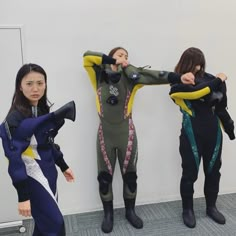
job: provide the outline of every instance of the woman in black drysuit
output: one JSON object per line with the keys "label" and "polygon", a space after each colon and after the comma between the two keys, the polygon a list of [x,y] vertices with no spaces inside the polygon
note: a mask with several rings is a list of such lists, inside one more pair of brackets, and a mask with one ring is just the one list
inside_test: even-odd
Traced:
{"label": "woman in black drysuit", "polygon": [[194,182],[197,180],[200,162],[202,156],[205,176],[204,191],[206,202],[206,212],[209,217],[219,224],[225,224],[225,217],[220,213],[216,207],[216,202],[219,190],[221,161],[222,137],[221,126],[228,135],[231,140],[235,139],[234,132],[234,123],[226,109],[227,107],[226,85],[224,81],[228,78],[224,74],[220,73],[216,77],[205,72],[205,60],[203,52],[197,48],[188,48],[182,55],[174,71],[180,74],[190,70],[195,76],[195,86],[179,84],[171,86],[170,96],[176,104],[180,106],[180,110],[183,116],[179,150],[182,158],[182,176],[180,186],[180,190],[183,208],[183,220],[185,225],[191,228],[195,228],[196,222],[193,207]]}

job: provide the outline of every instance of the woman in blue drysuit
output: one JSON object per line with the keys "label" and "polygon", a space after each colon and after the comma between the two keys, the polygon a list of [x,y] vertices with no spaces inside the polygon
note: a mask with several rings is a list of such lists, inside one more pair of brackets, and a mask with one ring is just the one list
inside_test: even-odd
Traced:
{"label": "woman in blue drysuit", "polygon": [[234,130],[234,123],[227,110],[226,85],[224,81],[228,78],[222,73],[218,74],[216,77],[205,72],[205,58],[203,53],[200,49],[192,47],[186,50],[182,55],[176,67],[175,72],[180,73],[187,71],[191,71],[195,76],[195,86],[179,84],[172,85],[170,95],[174,102],[179,106],[183,116],[179,150],[182,158],[182,176],[180,186],[180,191],[182,200],[183,212],[182,216],[184,224],[190,228],[194,228],[196,224],[195,216],[193,208],[193,202],[194,184],[198,176],[199,167],[201,158],[203,162],[203,167],[205,175],[204,192],[206,200],[206,212],[209,217],[219,224],[225,224],[225,216],[216,208],[216,201],[218,196],[220,177],[222,142],[222,135],[221,126],[228,135],[231,140],[235,139]]}
{"label": "woman in blue drysuit", "polygon": [[68,182],[74,181],[74,176],[72,171],[68,166],[63,158],[59,145],[54,143],[54,138],[64,123],[64,119],[75,120],[75,105],[73,101],[68,103],[54,112],[49,113],[49,107],[47,97],[47,76],[44,70],[41,66],[34,64],[24,64],[17,73],[15,84],[15,92],[13,98],[11,107],[5,120],[0,127],[0,135],[5,154],[9,161],[9,166],[8,171],[18,195],[18,210],[20,215],[25,216],[32,216],[35,222],[35,226],[33,236],[62,236],[66,235],[63,217],[59,209],[57,202],[57,170],[55,164],[59,166],[65,177]]}

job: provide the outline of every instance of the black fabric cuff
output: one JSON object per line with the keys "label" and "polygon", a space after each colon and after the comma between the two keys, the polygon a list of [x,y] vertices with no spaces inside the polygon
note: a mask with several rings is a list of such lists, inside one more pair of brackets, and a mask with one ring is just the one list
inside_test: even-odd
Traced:
{"label": "black fabric cuff", "polygon": [[235,139],[235,135],[233,130],[226,132],[228,135],[230,140],[234,140]]}
{"label": "black fabric cuff", "polygon": [[231,118],[228,122],[223,123],[224,130],[228,135],[230,139],[230,140],[234,140],[235,139],[234,128],[234,122]]}
{"label": "black fabric cuff", "polygon": [[23,202],[29,200],[30,198],[28,182],[28,179],[15,183],[13,183],[13,184],[17,191],[18,195],[18,202]]}
{"label": "black fabric cuff", "polygon": [[116,63],[116,59],[113,58],[104,54],[103,53],[102,60],[102,64],[111,64],[115,65]]}
{"label": "black fabric cuff", "polygon": [[178,74],[173,72],[170,72],[168,75],[168,80],[170,84],[181,83],[181,75]]}
{"label": "black fabric cuff", "polygon": [[58,167],[60,168],[62,172],[66,171],[69,167],[65,161],[63,157],[59,157],[56,161],[57,162],[55,162]]}

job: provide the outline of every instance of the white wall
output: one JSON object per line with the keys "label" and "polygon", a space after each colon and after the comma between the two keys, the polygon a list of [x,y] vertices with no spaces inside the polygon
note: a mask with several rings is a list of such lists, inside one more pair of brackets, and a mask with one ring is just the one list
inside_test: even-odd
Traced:
{"label": "white wall", "polygon": [[[201,48],[205,53],[208,71],[214,74],[223,71],[228,75],[228,93],[230,114],[236,119],[236,107],[234,93],[236,73],[234,64],[236,47],[236,34],[233,28],[236,22],[235,8],[236,4],[235,0],[174,0],[122,0],[118,1],[102,0],[97,1],[79,0],[56,0],[46,1],[26,0],[22,1],[14,0],[0,0],[0,24],[7,25],[23,24],[23,32],[26,62],[34,62],[43,66],[48,73],[49,99],[55,103],[55,109],[70,100],[75,100],[78,109],[76,123],[67,122],[56,140],[61,144],[66,159],[73,169],[77,179],[74,184],[67,184],[61,175],[59,181],[60,207],[65,214],[89,211],[101,208],[98,192],[95,145],[98,122],[95,105],[95,96],[85,71],[82,66],[82,55],[87,49],[105,52],[116,46],[121,45],[128,49],[130,55],[129,59],[134,65],[141,66],[149,64],[154,69],[172,70],[183,51],[188,47],[193,46]],[[155,86],[144,88],[137,93],[133,110],[133,115],[139,139],[138,186],[137,204],[179,199],[179,182],[181,173],[180,158],[178,151],[178,140],[181,118],[178,108],[168,97],[169,86]],[[235,168],[236,164],[234,143],[229,141],[225,134],[223,154],[221,193],[236,192],[235,175]],[[117,165],[114,180],[115,207],[123,206],[121,177]],[[196,196],[203,196],[203,176],[202,171],[195,189]],[[1,89],[1,97],[12,92]],[[8,102],[0,99],[1,103]]]}

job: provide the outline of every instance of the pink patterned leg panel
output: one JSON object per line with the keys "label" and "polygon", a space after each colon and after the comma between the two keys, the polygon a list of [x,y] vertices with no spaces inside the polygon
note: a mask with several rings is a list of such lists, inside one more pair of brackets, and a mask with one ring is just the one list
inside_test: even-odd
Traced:
{"label": "pink patterned leg panel", "polygon": [[130,91],[127,91],[127,95],[125,103],[124,112],[124,119],[126,119],[127,118],[128,104],[130,97],[130,93],[131,95]]}
{"label": "pink patterned leg panel", "polygon": [[128,144],[127,146],[125,158],[123,166],[123,174],[125,174],[130,160],[133,147],[133,143],[135,131],[132,119],[130,117],[129,122],[129,129]]}
{"label": "pink patterned leg panel", "polygon": [[104,161],[105,162],[107,167],[110,174],[112,175],[113,172],[112,167],[106,152],[104,137],[101,123],[99,126],[99,131],[98,131],[100,146]]}
{"label": "pink patterned leg panel", "polygon": [[102,90],[101,86],[98,90],[97,88],[97,93],[99,100],[100,110],[100,114],[98,114],[102,117],[104,117],[102,103],[101,99],[102,101],[101,94],[101,88]]}

